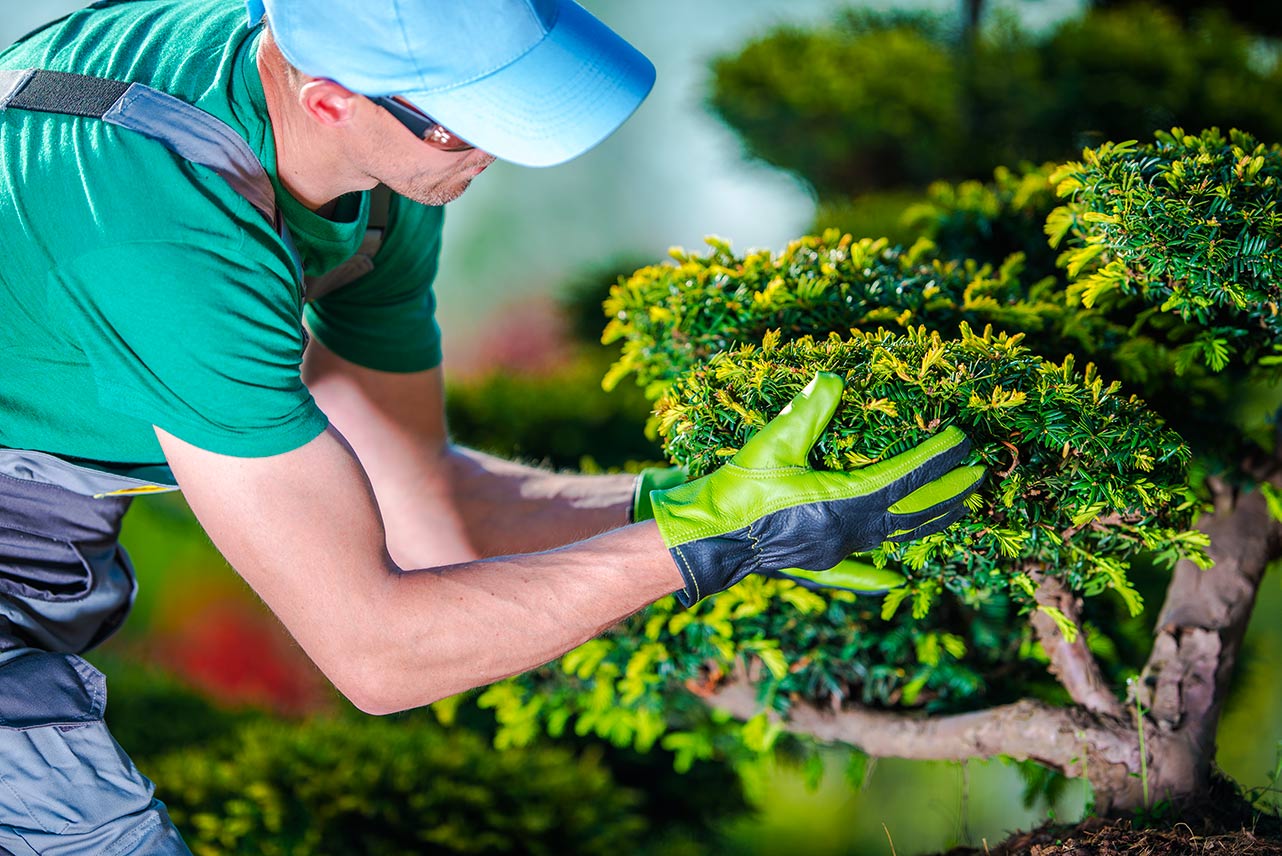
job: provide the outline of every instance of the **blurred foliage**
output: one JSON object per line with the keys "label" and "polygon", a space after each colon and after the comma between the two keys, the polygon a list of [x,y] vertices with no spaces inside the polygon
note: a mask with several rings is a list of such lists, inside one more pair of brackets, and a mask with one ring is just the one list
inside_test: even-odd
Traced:
{"label": "blurred foliage", "polygon": [[581,273],[563,287],[556,303],[572,337],[570,360],[546,372],[494,371],[462,383],[452,383],[446,398],[447,416],[452,438],[461,444],[507,458],[530,460],[559,469],[601,470],[632,469],[664,460],[659,445],[643,431],[652,406],[635,388],[612,396],[604,393],[599,382],[610,361],[617,358],[617,349],[603,348],[600,341],[604,323],[600,306],[614,284],[644,262],[633,260],[616,260]]}
{"label": "blurred foliage", "polygon": [[[1273,6],[1253,0],[1159,0],[1155,4],[1179,17],[1186,22],[1208,15],[1226,14],[1235,21],[1255,31],[1274,36],[1282,36],[1282,18]],[[1108,9],[1127,6],[1133,0],[1089,0],[1094,7]]]}
{"label": "blurred foliage", "polygon": [[616,785],[598,757],[545,746],[497,753],[479,735],[420,723],[414,726],[372,718],[364,720],[315,720],[301,723],[263,722],[246,724],[230,738],[205,747],[180,751],[151,762],[150,769],[164,785],[161,796],[195,853],[321,854],[502,853],[593,853],[632,852],[648,825],[637,812],[638,795]]}
{"label": "blurred foliage", "polygon": [[1001,164],[1064,159],[1083,145],[1148,136],[1156,129],[1174,125],[1239,127],[1266,138],[1282,138],[1282,65],[1274,54],[1262,53],[1253,34],[1222,15],[1202,16],[1187,25],[1160,7],[1136,5],[1114,10],[1093,10],[1040,38],[1021,31],[1008,20],[998,20],[970,41],[932,17],[849,12],[830,24],[810,29],[783,27],[714,62],[710,105],[741,137],[748,153],[806,178],[822,199],[838,199],[884,188],[923,186],[936,179],[980,178]]}
{"label": "blurred foliage", "polygon": [[152,666],[134,663],[115,655],[94,656],[95,664],[109,676],[109,702],[106,712],[106,721],[113,735],[134,761],[146,772],[152,760],[166,754],[230,737],[242,726],[270,718],[266,711],[251,707],[233,707],[215,702],[176,676]]}
{"label": "blurred foliage", "polygon": [[889,190],[865,193],[857,197],[843,197],[819,201],[811,230],[815,234],[822,234],[829,230],[858,237],[883,237],[894,244],[909,245],[921,234],[923,230],[908,220],[908,214],[924,201],[923,193],[916,190]]}
{"label": "blurred foliage", "polygon": [[[699,854],[716,845],[720,825],[749,811],[738,775],[725,764],[700,763],[678,774],[667,754],[643,755],[632,750],[569,737],[552,744],[544,738],[528,746],[494,749],[495,720],[487,711],[455,701],[448,718],[414,711],[379,719],[341,704],[337,718],[307,722],[277,717],[261,709],[217,702],[170,673],[112,654],[94,656],[94,662],[109,675],[108,723],[118,741],[145,774],[159,782],[159,791],[196,853],[306,853],[539,852],[561,846],[595,852],[611,843],[636,853]],[[452,828],[428,841],[417,831],[440,824],[444,815]],[[491,812],[519,814],[493,827]],[[533,844],[511,847],[507,843],[528,832]],[[429,796],[409,799],[409,790],[432,790]],[[596,825],[605,831],[605,841],[595,838]],[[580,799],[594,804],[575,809]],[[636,828],[633,841],[622,840]]]}
{"label": "blurred foliage", "polygon": [[786,26],[713,63],[712,107],[741,135],[751,154],[803,176],[823,197],[907,184],[923,184],[938,177],[957,174],[967,169],[960,156],[966,148],[963,80],[957,72],[955,56],[942,48],[947,39],[930,18],[850,13],[836,25],[811,31]]}
{"label": "blurred foliage", "polygon": [[464,384],[451,384],[447,397],[447,418],[452,438],[463,445],[513,459],[523,459],[562,469],[620,468],[631,462],[655,462],[663,460],[657,443],[646,438],[644,429],[651,405],[635,388],[620,395],[607,395],[598,382],[613,355],[598,346],[590,350],[581,348],[573,360],[547,373],[528,374],[505,371],[492,373]]}

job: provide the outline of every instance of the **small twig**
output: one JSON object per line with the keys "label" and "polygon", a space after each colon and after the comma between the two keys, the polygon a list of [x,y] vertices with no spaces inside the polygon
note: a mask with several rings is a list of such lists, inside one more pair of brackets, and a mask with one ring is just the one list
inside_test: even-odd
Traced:
{"label": "small twig", "polygon": [[1144,805],[1146,809],[1151,807],[1147,766],[1147,755],[1145,745],[1144,713],[1138,692],[1133,694],[1135,706],[1141,768],[1141,774]]}
{"label": "small twig", "polygon": [[892,856],[897,856],[896,850],[888,828],[883,821],[882,825],[889,842]]}
{"label": "small twig", "polygon": [[996,475],[1002,478],[1009,476],[1016,468],[1019,462],[1019,451],[1016,446],[1004,440],[998,439],[998,442],[1010,451],[1012,455],[1012,460],[1010,465],[1005,471],[996,471]]}

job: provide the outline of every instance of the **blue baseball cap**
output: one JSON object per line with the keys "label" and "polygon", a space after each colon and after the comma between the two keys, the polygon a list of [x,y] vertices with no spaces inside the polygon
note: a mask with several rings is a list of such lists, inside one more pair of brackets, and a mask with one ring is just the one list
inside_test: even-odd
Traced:
{"label": "blue baseball cap", "polygon": [[309,76],[331,79],[354,92],[368,96],[400,96],[458,136],[501,159],[525,166],[550,166],[568,161],[594,147],[620,126],[648,95],[655,78],[654,67],[644,55],[572,0],[247,0],[251,26],[266,16],[280,50],[290,63]]}

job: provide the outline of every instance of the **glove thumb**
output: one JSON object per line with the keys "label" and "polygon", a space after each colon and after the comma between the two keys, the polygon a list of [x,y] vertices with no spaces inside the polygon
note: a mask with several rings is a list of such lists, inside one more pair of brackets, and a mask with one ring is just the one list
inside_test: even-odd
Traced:
{"label": "glove thumb", "polygon": [[829,423],[840,401],[845,382],[839,375],[821,371],[780,413],[746,443],[732,459],[733,464],[750,469],[765,469],[779,467],[805,466],[811,449]]}

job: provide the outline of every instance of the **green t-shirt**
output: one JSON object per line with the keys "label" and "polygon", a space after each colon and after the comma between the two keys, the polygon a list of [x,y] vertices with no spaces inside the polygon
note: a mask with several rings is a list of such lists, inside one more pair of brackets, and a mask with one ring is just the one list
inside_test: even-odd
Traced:
{"label": "green t-shirt", "polygon": [[[306,306],[290,252],[265,218],[212,170],[185,161],[154,140],[96,119],[9,109],[0,112],[0,229],[4,250],[0,268],[0,447],[45,451],[95,468],[162,481],[167,473],[152,424],[200,448],[235,456],[267,456],[295,449],[316,436],[327,424],[300,378],[305,319],[316,337],[342,357],[370,368],[403,373],[431,368],[441,361],[433,293],[442,211],[394,196],[388,227],[372,273]],[[333,221],[308,211],[277,180],[274,140],[255,60],[262,28],[249,28],[242,0],[118,0],[97,4],[38,30],[0,54],[0,69],[41,68],[143,83],[204,109],[242,135],[271,176],[282,213],[309,275],[320,275],[352,256],[364,238],[368,215],[368,193],[343,198]]]}

